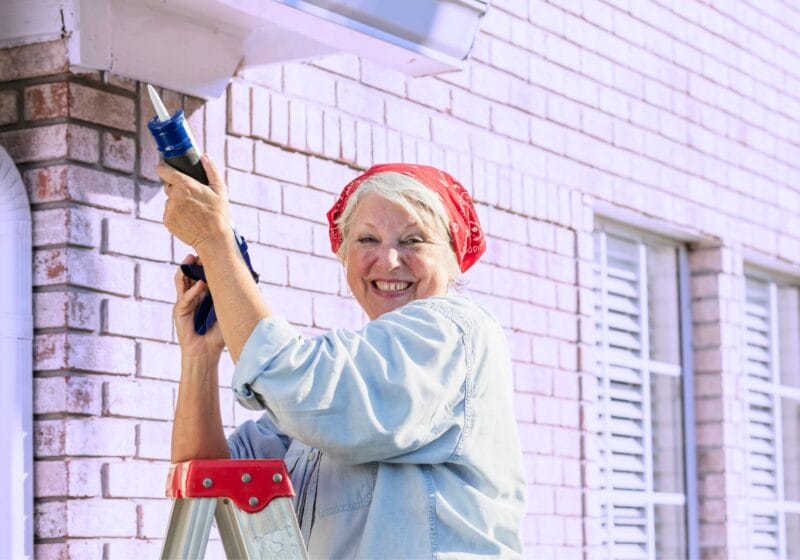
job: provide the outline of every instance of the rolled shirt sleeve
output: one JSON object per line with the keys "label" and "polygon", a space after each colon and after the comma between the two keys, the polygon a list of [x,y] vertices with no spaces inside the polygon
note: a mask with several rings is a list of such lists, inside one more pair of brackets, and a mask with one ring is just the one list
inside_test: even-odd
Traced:
{"label": "rolled shirt sleeve", "polygon": [[231,458],[236,459],[284,459],[291,441],[287,435],[280,432],[267,415],[263,415],[257,420],[249,420],[241,424],[227,439]]}
{"label": "rolled shirt sleeve", "polygon": [[468,434],[472,383],[472,347],[454,297],[447,296],[414,301],[371,322],[360,331],[338,329],[316,338],[306,338],[280,317],[272,316],[260,322],[247,341],[234,374],[234,391],[239,401],[246,407],[264,409],[267,416],[281,432],[351,463],[378,461],[437,463],[456,460],[462,451]]}

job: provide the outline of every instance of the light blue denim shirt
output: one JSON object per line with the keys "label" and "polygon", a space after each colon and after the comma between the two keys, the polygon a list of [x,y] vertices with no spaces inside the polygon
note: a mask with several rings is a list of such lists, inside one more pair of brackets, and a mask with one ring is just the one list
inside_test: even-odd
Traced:
{"label": "light blue denim shirt", "polygon": [[479,306],[458,295],[416,300],[373,321],[360,331],[336,330],[315,338],[307,339],[280,317],[272,316],[259,323],[245,345],[234,375],[234,391],[240,403],[249,408],[266,410],[261,420],[245,422],[228,439],[233,458],[284,458],[296,492],[295,507],[311,558],[420,558],[461,559],[480,556],[514,558],[521,556],[520,526],[524,512],[525,487],[518,434],[513,414],[511,364],[506,341],[498,322]]}

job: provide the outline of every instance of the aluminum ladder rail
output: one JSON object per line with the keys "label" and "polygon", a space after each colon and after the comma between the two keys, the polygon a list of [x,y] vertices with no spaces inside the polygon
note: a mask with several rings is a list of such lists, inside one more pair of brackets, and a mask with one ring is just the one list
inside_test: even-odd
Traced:
{"label": "aluminum ladder rail", "polygon": [[167,496],[174,500],[161,555],[161,560],[204,558],[212,521],[215,517],[226,556],[231,559],[265,560],[271,558],[293,560],[307,560],[307,554],[292,506],[293,489],[284,462],[280,460],[208,460],[202,459],[172,464],[167,480]]}

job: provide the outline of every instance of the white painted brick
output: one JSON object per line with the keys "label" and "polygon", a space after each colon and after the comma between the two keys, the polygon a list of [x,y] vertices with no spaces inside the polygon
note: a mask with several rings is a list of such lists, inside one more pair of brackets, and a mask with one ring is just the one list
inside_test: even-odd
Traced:
{"label": "white painted brick", "polygon": [[253,168],[254,155],[254,141],[249,138],[245,138],[230,136],[226,138],[226,154],[225,161],[228,167],[248,172],[252,172]]}
{"label": "white painted brick", "polygon": [[[161,540],[129,539],[115,538],[117,539],[106,539],[103,550],[106,552],[104,557],[110,560],[126,560],[134,558],[153,558],[158,557],[161,553],[162,544]],[[217,557],[212,555],[212,549],[213,543],[218,543],[221,541],[210,541],[206,550],[208,557]],[[163,535],[151,535],[151,538],[163,537]],[[165,518],[163,526],[167,526],[167,521]],[[170,505],[167,500],[165,504]]]}
{"label": "white painted brick", "polygon": [[338,53],[314,59],[311,63],[312,65],[323,68],[331,72],[354,79],[358,79],[360,67],[360,59],[356,55],[344,53]]}
{"label": "white painted brick", "polygon": [[356,157],[356,120],[342,114],[339,119],[341,147],[341,159],[350,162],[354,162]]}
{"label": "white painted brick", "polygon": [[336,105],[343,111],[353,116],[365,119],[368,121],[382,124],[384,119],[384,95],[349,80],[337,80],[336,85],[337,101]]}
{"label": "white painted brick", "polygon": [[284,185],[283,190],[284,212],[288,215],[313,221],[327,224],[327,220],[326,215],[335,202],[335,198],[331,194],[308,188],[297,187],[290,185]]}
{"label": "white painted brick", "polygon": [[361,81],[368,85],[387,92],[401,97],[405,95],[405,91],[406,77],[399,71],[389,69],[385,67],[366,60],[361,60]]}
{"label": "white painted brick", "polygon": [[546,334],[548,329],[547,320],[547,312],[542,308],[519,302],[515,302],[511,309],[512,315],[512,326],[516,329],[535,334]]}
{"label": "white painted brick", "polygon": [[432,140],[437,144],[463,152],[469,152],[469,145],[468,126],[458,121],[448,118],[441,117],[437,115],[432,117],[431,122]]}
{"label": "white painted brick", "polygon": [[364,168],[368,168],[374,164],[372,157],[373,153],[372,144],[372,127],[366,122],[359,119],[356,123],[356,149],[355,162],[358,167]]}
{"label": "white painted brick", "polygon": [[270,101],[268,92],[263,89],[258,87],[251,88],[251,99],[252,113],[250,119],[251,135],[264,140],[268,140],[270,136]]}
{"label": "white painted brick", "polygon": [[137,376],[144,378],[151,378],[175,381],[179,380],[180,370],[180,351],[177,345],[151,341],[143,340],[137,342],[137,354],[138,360]]}
{"label": "white painted brick", "polygon": [[338,293],[338,275],[342,266],[335,260],[308,255],[291,254],[289,258],[289,286],[297,288],[332,294]]}
{"label": "white painted brick", "polygon": [[169,464],[164,462],[126,461],[124,462],[110,462],[105,465],[103,470],[104,484],[104,497],[109,498],[164,498],[165,492],[165,483],[169,469]]}
{"label": "white painted brick", "polygon": [[100,297],[92,293],[74,292],[40,292],[34,294],[34,328],[68,327],[81,330],[98,330],[100,323]]}
{"label": "white painted brick", "polygon": [[69,244],[87,247],[97,247],[100,243],[100,219],[87,208],[83,207],[75,207],[71,208],[59,208],[32,212],[33,224],[33,246],[37,247],[49,245]]}
{"label": "white painted brick", "polygon": [[133,295],[133,262],[119,257],[97,254],[87,250],[70,248],[62,249],[39,250],[34,253],[33,270],[33,284],[39,286],[67,283],[76,286],[90,288],[122,295]]}
{"label": "white painted brick", "polygon": [[137,517],[136,504],[127,500],[92,499],[90,500],[73,500],[67,503],[67,520],[68,532],[69,536],[86,537],[95,537],[99,536],[114,537],[135,537],[137,532]]}
{"label": "white painted brick", "polygon": [[251,261],[256,271],[259,275],[259,281],[273,284],[286,285],[288,281],[287,262],[287,257],[284,252],[269,248],[257,243],[250,243],[248,249]]}
{"label": "white painted brick", "polygon": [[260,215],[259,224],[259,239],[262,244],[298,251],[310,252],[312,248],[311,222],[287,216],[265,212]]}
{"label": "white painted brick", "polygon": [[42,420],[34,422],[35,444],[34,454],[38,457],[72,455],[105,457],[106,456],[118,456],[123,457],[132,455],[135,449],[135,423],[130,420],[107,418],[83,418],[63,420]]}
{"label": "white painted brick", "polygon": [[314,326],[324,329],[342,328],[354,330],[359,330],[365,325],[366,319],[363,311],[358,304],[353,298],[344,298],[340,296],[329,296],[316,293],[313,297],[313,308]]}
{"label": "white painted brick", "polygon": [[309,185],[316,188],[320,189],[338,196],[345,186],[348,183],[357,176],[358,172],[353,168],[343,164],[322,159],[311,157],[309,160]]}
{"label": "white painted brick", "polygon": [[[172,256],[171,235],[163,225],[144,221],[121,218],[105,218],[103,222],[104,242],[102,250],[106,253],[126,255],[158,260],[170,260]],[[143,244],[144,239],[149,241]]]}
{"label": "white painted brick", "polygon": [[41,370],[64,369],[69,368],[114,374],[125,374],[132,373],[135,360],[133,341],[126,339],[70,333],[71,334],[47,334],[37,335],[34,340],[34,369]]}
{"label": "white painted brick", "polygon": [[529,135],[530,119],[527,114],[507,107],[497,105],[492,107],[491,114],[491,124],[492,130],[506,136],[525,142],[529,141]]}
{"label": "white painted brick", "polygon": [[90,377],[74,376],[38,378],[34,380],[34,414],[70,413],[79,414],[100,415],[102,408],[101,384]]}
{"label": "white painted brick", "polygon": [[[170,500],[163,499],[164,490],[162,487],[160,499],[143,501],[138,507],[139,515],[139,536],[146,539],[161,539],[164,537],[165,529],[168,525],[171,505]],[[220,558],[227,557],[223,554],[215,553],[212,548],[214,543],[219,543],[220,541],[209,541],[206,551],[206,558]],[[123,555],[122,558],[137,558],[154,557],[152,552],[151,554],[131,555]],[[217,536],[216,526],[214,524],[210,539]],[[156,556],[160,554],[160,549],[154,551]],[[160,546],[160,541],[154,543]]]}
{"label": "white painted brick", "polygon": [[300,290],[282,287],[267,285],[261,285],[260,288],[265,300],[273,312],[283,317],[292,324],[310,326],[313,322],[313,314],[312,293]]}
{"label": "white painted brick", "polygon": [[104,301],[103,312],[103,332],[108,334],[168,341],[172,340],[172,305],[159,302],[142,300],[140,301],[109,298]]}
{"label": "white painted brick", "polygon": [[550,60],[562,66],[575,70],[580,70],[580,48],[577,46],[555,35],[548,35],[545,39],[545,56]]}
{"label": "white painted brick", "polygon": [[255,151],[255,172],[260,175],[298,184],[306,184],[308,177],[308,157],[304,155],[285,151],[273,146],[258,142]]}
{"label": "white painted brick", "polygon": [[249,136],[251,132],[251,87],[243,83],[236,81],[229,83],[227,94],[227,133],[242,136]]}
{"label": "white painted brick", "polygon": [[176,296],[176,291],[174,281],[175,276],[179,269],[176,265],[140,261],[136,266],[136,284],[137,288],[136,292],[139,297],[146,299],[170,303],[174,303]]}
{"label": "white painted brick", "polygon": [[409,78],[407,85],[407,96],[409,99],[440,112],[448,112],[451,106],[450,85],[445,82],[439,81],[432,77],[423,77],[419,78]]}
{"label": "white painted brick", "polygon": [[285,65],[283,80],[284,90],[287,94],[313,100],[328,106],[334,106],[336,101],[336,80],[328,72],[303,63],[291,63]]}
{"label": "white painted brick", "polygon": [[[280,144],[287,144],[289,137],[289,100],[284,96],[274,93],[270,95],[270,140]],[[256,144],[256,169],[258,169],[258,144]]]}
{"label": "white painted brick", "polygon": [[306,151],[307,147],[307,134],[308,132],[306,114],[306,104],[301,101],[292,99],[289,103],[289,136],[288,147],[300,151]]}
{"label": "white painted brick", "polygon": [[[509,93],[512,77],[507,74],[489,66],[479,64],[475,64],[472,69],[470,89],[473,93],[501,103],[508,103],[509,99]],[[533,64],[529,72],[533,73]]]}
{"label": "white painted brick", "polygon": [[281,183],[267,178],[227,168],[227,177],[229,198],[231,202],[268,210],[280,211],[282,202],[281,193]]}
{"label": "white painted brick", "polygon": [[415,104],[398,100],[386,99],[386,122],[387,126],[394,130],[414,136],[429,139],[430,137],[430,119],[428,110],[422,108]]}
{"label": "white painted brick", "polygon": [[169,460],[171,440],[172,424],[167,422],[151,421],[144,420],[139,422],[136,431],[136,448],[137,446],[136,458],[147,459]]}
{"label": "white painted brick", "polygon": [[103,414],[110,416],[168,420],[173,418],[174,396],[174,384],[158,381],[142,380],[140,381],[114,381],[105,383],[103,393]]}

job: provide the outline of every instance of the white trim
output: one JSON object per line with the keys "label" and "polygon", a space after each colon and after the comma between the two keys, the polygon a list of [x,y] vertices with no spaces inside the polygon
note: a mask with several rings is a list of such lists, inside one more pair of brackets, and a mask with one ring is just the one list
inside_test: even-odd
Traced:
{"label": "white trim", "polygon": [[[623,232],[629,237],[636,234],[628,229],[630,227],[648,231],[665,238],[670,242],[698,243],[705,244],[719,243],[719,239],[688,226],[682,226],[666,222],[630,209],[612,204],[605,201],[595,200],[591,206],[597,219]],[[597,230],[605,229],[598,225]],[[643,236],[647,236],[647,234],[640,232]]]}
{"label": "white trim", "polygon": [[[655,519],[654,505],[652,500],[654,484],[653,477],[653,456],[652,410],[650,376],[650,369],[641,369],[642,375],[642,402],[644,442],[645,486],[649,498],[646,508],[647,555],[649,559],[655,560]],[[647,246],[643,243],[639,243],[639,268],[638,272],[639,286],[639,316],[641,343],[641,355],[645,361],[649,363],[650,349],[649,341],[650,337],[649,327],[650,323],[647,260]]]}
{"label": "white trim", "polygon": [[32,425],[32,287],[31,264],[32,260],[31,217],[27,194],[16,166],[6,151],[0,146],[0,250],[4,257],[4,266],[0,267],[0,338],[0,354],[4,362],[4,375],[0,387],[0,449],[7,455],[0,463],[0,558],[31,558],[33,554]]}
{"label": "white trim", "polygon": [[793,264],[779,259],[773,256],[757,252],[751,249],[743,248],[742,253],[743,260],[745,264],[745,274],[762,279],[770,281],[782,280],[794,283],[800,279],[800,264]]}

